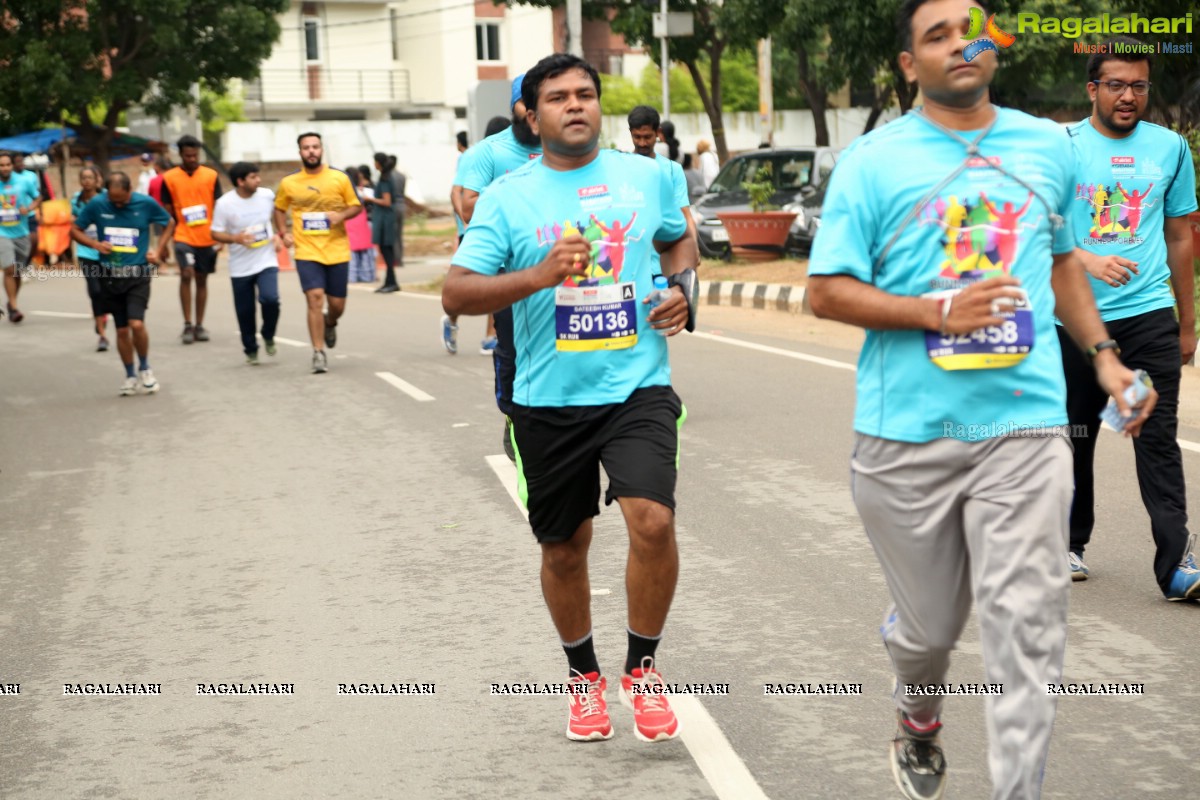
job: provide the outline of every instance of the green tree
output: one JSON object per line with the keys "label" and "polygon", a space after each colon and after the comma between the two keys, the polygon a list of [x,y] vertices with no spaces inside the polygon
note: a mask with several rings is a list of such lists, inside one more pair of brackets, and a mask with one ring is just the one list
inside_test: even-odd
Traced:
{"label": "green tree", "polygon": [[795,79],[813,115],[817,145],[828,145],[830,140],[826,112],[830,105],[830,95],[842,87],[849,78],[849,71],[844,60],[831,57],[829,32],[825,21],[835,14],[847,14],[845,4],[830,0],[728,0],[724,5],[726,33],[732,43],[749,47],[758,39],[771,37],[775,46],[794,53]]}
{"label": "green tree", "polygon": [[[727,44],[721,25],[725,12],[721,0],[669,0],[670,10],[691,12],[694,19],[694,36],[671,38],[669,58],[685,67],[692,80],[710,124],[719,158],[723,161],[729,156],[723,123],[722,79],[720,66]],[[644,45],[656,64],[660,57],[657,39],[652,36],[652,19],[660,4],[652,0],[582,0],[583,15],[590,19],[608,19],[610,12],[615,12],[610,24],[613,31],[623,35],[628,43]],[[495,4],[558,7],[565,5],[564,0],[493,0]]]}
{"label": "green tree", "polygon": [[[275,16],[288,8],[289,0],[67,0],[5,0],[0,30],[0,97],[4,97],[4,124],[21,127],[60,120],[65,113],[77,119],[80,142],[92,148],[100,169],[107,169],[112,141],[121,114],[132,105],[141,104],[151,113],[164,118],[173,107],[192,103],[191,86],[202,82],[220,93],[228,79],[256,77],[260,62],[269,54],[281,31]],[[95,119],[87,110],[99,103],[104,115]]]}
{"label": "green tree", "polygon": [[201,84],[200,91],[199,115],[203,131],[203,137],[206,148],[220,157],[220,135],[230,122],[246,121],[242,94],[229,92],[221,93],[205,84]]}

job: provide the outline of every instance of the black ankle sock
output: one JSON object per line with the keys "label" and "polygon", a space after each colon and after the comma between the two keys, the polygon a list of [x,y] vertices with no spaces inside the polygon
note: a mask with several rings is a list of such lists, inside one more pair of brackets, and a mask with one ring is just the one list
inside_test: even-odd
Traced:
{"label": "black ankle sock", "polygon": [[643,658],[648,656],[653,659],[662,634],[653,638],[644,637],[627,628],[628,640],[627,658],[625,664],[625,674],[632,675],[633,670],[642,667]]}
{"label": "black ankle sock", "polygon": [[594,672],[599,674],[599,665],[595,654],[592,634],[590,631],[586,636],[575,642],[562,644],[568,659],[570,673],[573,677],[576,671],[583,675]]}

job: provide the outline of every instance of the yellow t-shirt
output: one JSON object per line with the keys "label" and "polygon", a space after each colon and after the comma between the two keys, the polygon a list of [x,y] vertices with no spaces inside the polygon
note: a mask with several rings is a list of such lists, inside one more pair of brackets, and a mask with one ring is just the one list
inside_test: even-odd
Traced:
{"label": "yellow t-shirt", "polygon": [[327,213],[361,205],[347,175],[342,171],[323,166],[319,173],[309,174],[302,170],[283,177],[276,194],[275,207],[284,211],[291,211],[296,259],[312,261],[328,265],[350,261],[350,247],[344,224],[329,225]]}

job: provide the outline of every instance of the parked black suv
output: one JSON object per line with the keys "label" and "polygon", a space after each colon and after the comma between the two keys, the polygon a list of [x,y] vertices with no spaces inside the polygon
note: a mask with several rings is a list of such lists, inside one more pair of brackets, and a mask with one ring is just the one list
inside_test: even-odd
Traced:
{"label": "parked black suv", "polygon": [[826,185],[841,148],[817,147],[757,149],[731,158],[722,168],[705,195],[692,206],[692,215],[697,227],[699,245],[702,256],[710,258],[727,258],[730,253],[727,233],[717,215],[721,211],[750,211],[748,194],[741,186],[742,182],[752,179],[759,169],[767,163],[771,164],[776,190],[771,202],[782,210],[795,211],[798,215],[792,226],[787,245],[788,252],[804,252],[810,247],[818,222]]}

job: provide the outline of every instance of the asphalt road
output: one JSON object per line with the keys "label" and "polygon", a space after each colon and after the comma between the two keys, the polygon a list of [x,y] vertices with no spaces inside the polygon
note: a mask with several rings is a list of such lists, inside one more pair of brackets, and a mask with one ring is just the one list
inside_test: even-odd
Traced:
{"label": "asphalt road", "polygon": [[[561,681],[566,667],[537,584],[538,551],[502,476],[501,419],[491,400],[491,361],[474,354],[483,321],[463,320],[460,356],[449,357],[438,341],[439,302],[407,292],[385,297],[354,289],[327,375],[311,376],[300,290],[294,273],[283,274],[281,340],[295,340],[258,368],[243,365],[227,278],[222,270],[210,291],[210,343],[182,346],[175,277],[157,279],[148,318],[152,364],[163,388],[156,396],[117,397],[122,373],[115,353],[96,354],[82,281],[56,278],[23,291],[24,324],[0,323],[0,685],[20,683],[20,694],[0,695],[0,796],[7,798],[714,798],[888,798],[896,796],[885,757],[893,730],[889,663],[877,635],[887,591],[847,492],[856,335],[834,325],[775,312],[706,307],[700,336],[672,341],[675,387],[688,405],[678,497],[682,575],[658,662],[670,682],[729,684],[729,695],[688,699],[685,740],[651,746],[635,741],[630,714],[608,692],[618,735],[607,743],[567,742],[562,697],[493,696],[490,683]],[[1200,607],[1164,603],[1152,579],[1150,540],[1126,442],[1106,432],[1099,448],[1099,527],[1088,559],[1094,578],[1074,586],[1066,672],[1068,680],[1145,683],[1144,697],[1063,697],[1046,777],[1045,798],[1174,798],[1191,795],[1200,779],[1197,663]],[[624,653],[624,526],[614,506],[600,516],[591,560],[597,645],[602,666],[615,677]],[[982,698],[951,698],[945,712],[950,799],[988,798]],[[861,697],[764,697],[764,683],[862,683]],[[983,682],[977,627],[972,620],[955,655],[951,681]],[[162,684],[159,696],[66,696],[64,683]],[[435,694],[339,696],[341,683],[435,684]],[[205,696],[197,683],[294,684],[294,694]],[[402,280],[423,281],[441,266],[407,267]],[[420,401],[377,373],[389,373],[431,399]],[[1185,449],[1185,466],[1194,477],[1200,453]],[[1180,438],[1200,443],[1200,430],[1187,427]]]}

